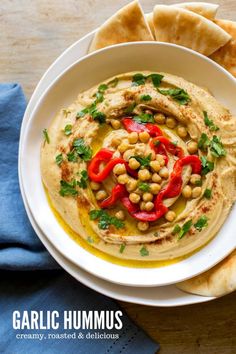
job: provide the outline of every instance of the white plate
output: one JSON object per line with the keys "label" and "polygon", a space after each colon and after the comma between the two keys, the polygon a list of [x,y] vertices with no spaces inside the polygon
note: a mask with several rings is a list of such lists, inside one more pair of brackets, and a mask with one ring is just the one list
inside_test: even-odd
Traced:
{"label": "white plate", "polygon": [[[94,275],[115,283],[131,286],[160,286],[175,283],[194,276],[212,267],[230,253],[236,246],[236,242],[233,231],[236,225],[236,220],[234,216],[236,209],[232,211],[218,235],[204,248],[192,256],[178,263],[159,268],[129,268],[109,263],[87,252],[72,240],[68,236],[55,219],[47,202],[41,181],[39,152],[42,139],[42,130],[49,125],[51,118],[58,111],[73,101],[78,93],[118,73],[132,70],[140,70],[163,71],[174,73],[209,89],[216,97],[220,101],[233,111],[235,111],[236,82],[231,75],[218,65],[202,55],[185,48],[164,43],[150,42],[143,42],[139,43],[128,43],[104,49],[81,59],[64,72],[50,85],[36,105],[27,124],[20,157],[21,168],[25,193],[32,213],[37,223],[44,233],[59,251],[71,261]],[[134,52],[136,56],[135,64],[133,60]]]}

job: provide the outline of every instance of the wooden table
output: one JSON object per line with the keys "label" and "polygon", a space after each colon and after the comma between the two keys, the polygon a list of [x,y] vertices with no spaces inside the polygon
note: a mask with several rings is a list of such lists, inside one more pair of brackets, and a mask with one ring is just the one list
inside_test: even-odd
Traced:
{"label": "wooden table", "polygon": [[[0,82],[19,82],[23,87],[28,98],[30,97],[38,81],[47,68],[57,57],[63,51],[70,45],[88,32],[95,28],[118,9],[130,1],[126,0],[107,1],[101,0],[13,0],[1,0],[0,5],[0,24],[1,44],[0,67]],[[120,304],[135,322],[139,325],[155,340],[161,343],[161,354],[236,354],[236,292],[223,298],[209,303],[176,308],[155,308],[125,303]],[[207,0],[221,5],[218,17],[236,20],[236,0],[217,0],[213,1]],[[149,12],[157,1],[153,0],[141,1],[145,11]],[[176,1],[163,0],[162,2],[168,4]]]}

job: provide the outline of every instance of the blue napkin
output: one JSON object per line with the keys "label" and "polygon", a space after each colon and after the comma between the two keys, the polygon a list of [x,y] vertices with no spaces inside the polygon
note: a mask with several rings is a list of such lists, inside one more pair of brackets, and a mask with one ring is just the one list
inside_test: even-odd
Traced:
{"label": "blue napkin", "polygon": [[[47,252],[34,232],[27,218],[19,191],[17,167],[18,146],[20,126],[26,105],[24,94],[18,84],[0,84],[0,202],[0,274],[1,278],[0,289],[0,352],[6,354],[24,354],[28,353],[37,354],[45,353],[96,354],[153,354],[159,350],[159,345],[153,341],[129,319],[124,312],[121,318],[123,325],[122,330],[63,330],[63,312],[72,310],[79,311],[116,311],[121,310],[116,302],[87,288],[75,280],[62,270],[54,270],[60,267]],[[60,315],[59,320],[60,326],[58,330],[51,330],[13,329],[12,320],[12,315],[17,309],[21,314],[25,311],[42,311],[44,316],[49,311],[58,311]],[[78,335],[80,331],[85,338],[75,339],[48,339],[48,334],[60,335],[66,332]],[[119,337],[115,339],[86,339],[86,335],[90,333],[111,334]],[[22,339],[24,335],[37,334],[44,334],[43,340],[26,338]],[[22,270],[35,270],[32,272],[22,272]]]}

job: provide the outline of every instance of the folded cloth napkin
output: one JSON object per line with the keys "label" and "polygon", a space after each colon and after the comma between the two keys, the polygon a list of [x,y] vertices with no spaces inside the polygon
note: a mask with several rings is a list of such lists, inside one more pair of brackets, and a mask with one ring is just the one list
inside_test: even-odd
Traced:
{"label": "folded cloth napkin", "polygon": [[[54,270],[59,267],[52,257],[47,252],[35,234],[27,218],[21,198],[18,184],[17,161],[20,126],[26,104],[24,95],[19,85],[15,84],[0,84],[0,147],[1,151],[0,158],[0,196],[1,200],[0,207],[0,274],[1,278],[0,289],[0,306],[1,310],[0,323],[0,352],[6,354],[44,353],[97,354],[143,354],[156,353],[159,349],[159,345],[153,341],[141,330],[123,313],[121,318],[123,325],[122,329],[103,330],[81,329],[64,330],[63,325],[64,311],[114,311],[119,311],[120,309],[116,302],[87,288],[75,280],[62,270]],[[41,312],[45,317],[48,311],[59,311],[59,320],[60,326],[58,330],[49,329],[14,329],[12,319],[13,311],[20,311],[21,316],[25,310],[29,315],[31,310]],[[47,335],[51,334],[55,337],[66,332],[78,336],[81,331],[80,339],[49,339]],[[104,339],[87,339],[86,336],[97,332],[97,336],[111,335]],[[32,334],[36,335],[43,334],[43,339],[30,339]],[[22,270],[34,270],[34,272],[22,272]]]}

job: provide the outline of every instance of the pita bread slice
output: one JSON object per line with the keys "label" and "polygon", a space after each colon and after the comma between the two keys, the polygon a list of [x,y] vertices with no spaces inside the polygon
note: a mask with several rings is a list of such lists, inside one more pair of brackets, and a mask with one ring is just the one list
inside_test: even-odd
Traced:
{"label": "pita bread slice", "polygon": [[145,15],[145,16],[148,23],[150,29],[154,38],[155,38],[155,31],[153,21],[153,13],[151,12]]}
{"label": "pita bread slice", "polygon": [[231,40],[224,46],[222,47],[210,56],[211,60],[212,59],[221,65],[233,75],[236,77],[236,22],[225,20],[215,20],[215,23],[232,36]]}
{"label": "pita bread slice", "polygon": [[104,47],[116,44],[125,42],[138,41],[150,41],[154,40],[152,34],[145,17],[142,9],[138,1],[135,0],[122,8],[117,12],[110,18],[100,27],[95,35],[90,47],[89,52],[91,52]]}
{"label": "pita bread slice", "polygon": [[208,3],[204,2],[185,2],[187,3],[182,3],[170,5],[173,6],[183,8],[196,13],[202,16],[211,20],[213,20],[214,19],[216,14],[219,7],[219,5],[217,4]]}
{"label": "pita bread slice", "polygon": [[195,294],[203,296],[212,296],[216,297],[225,295],[231,292],[236,290],[236,249],[230,255],[217,265],[208,271],[193,278],[183,282],[176,284],[178,288],[189,293]]}
{"label": "pita bread slice", "polygon": [[172,6],[156,5],[153,14],[153,22],[155,30],[155,36],[157,41],[173,43],[187,47],[199,52],[207,56],[211,54],[224,45],[231,39],[231,36],[217,25],[211,21],[202,16],[188,10]]}

